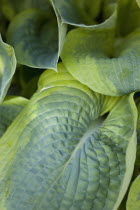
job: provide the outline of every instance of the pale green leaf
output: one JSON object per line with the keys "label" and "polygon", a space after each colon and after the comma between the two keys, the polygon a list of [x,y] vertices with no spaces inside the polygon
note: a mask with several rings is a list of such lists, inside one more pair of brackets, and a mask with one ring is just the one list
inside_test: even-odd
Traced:
{"label": "pale green leaf", "polygon": [[[18,63],[32,67],[37,68],[42,68],[46,69],[47,68],[56,69],[56,65],[58,61],[61,45],[63,44],[59,34],[65,26],[63,24],[60,29],[59,25],[62,23],[58,22],[54,13],[53,17],[44,12],[40,10],[34,9],[30,9],[21,13],[14,18],[11,23],[8,30],[7,37],[8,43],[9,43],[14,47],[16,56]],[[66,33],[64,29],[62,33]]]}
{"label": "pale green leaf", "polygon": [[140,0],[136,0],[136,1],[140,8]]}
{"label": "pale green leaf", "polygon": [[0,37],[0,103],[1,103],[5,96],[9,87],[11,80],[15,72],[16,66],[16,60],[13,48],[2,41],[1,35]]}
{"label": "pale green leaf", "polygon": [[127,210],[139,210],[140,208],[140,174],[134,181],[131,186],[130,189],[127,202]]}
{"label": "pale green leaf", "polygon": [[93,90],[102,94],[115,96],[124,95],[135,91],[140,90],[140,70],[139,72],[140,65],[140,61],[139,57],[140,53],[140,29],[132,33],[123,39],[115,39],[114,28],[106,28],[104,24],[102,24],[102,28],[99,29],[100,25],[93,29],[89,29],[81,28],[70,31],[66,39],[63,50],[61,56],[63,62],[67,68],[70,73],[77,79],[81,82],[89,87]]}
{"label": "pale green leaf", "polygon": [[0,137],[2,136],[12,122],[25,106],[26,104],[27,106],[28,101],[27,99],[20,97],[7,97],[1,105],[0,103]]}
{"label": "pale green leaf", "polygon": [[18,116],[3,136],[0,142],[0,162],[1,160],[0,171],[1,188],[0,199],[0,209],[18,209],[22,210],[27,209],[67,210],[68,209],[79,210],[88,210],[92,209],[97,210],[116,210],[126,191],[132,174],[135,157],[136,144],[135,140],[136,134],[136,122],[137,114],[132,95],[121,98],[106,96],[94,92],[87,87],[76,80],[68,73],[62,64],[58,64],[58,73],[48,70],[44,72],[39,81],[39,89],[22,112]]}

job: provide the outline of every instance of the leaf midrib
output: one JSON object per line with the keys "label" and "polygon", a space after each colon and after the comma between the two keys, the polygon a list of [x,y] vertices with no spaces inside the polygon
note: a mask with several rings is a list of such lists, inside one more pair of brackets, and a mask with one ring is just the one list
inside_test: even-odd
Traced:
{"label": "leaf midrib", "polygon": [[61,172],[54,181],[48,189],[45,194],[46,195],[49,191],[59,179],[65,170],[67,166],[76,153],[78,149],[80,149],[86,142],[87,137],[88,137],[92,136],[90,135],[97,131],[100,126],[101,128],[101,124],[102,125],[104,120],[104,116],[103,116],[101,117],[100,117],[92,121],[91,120],[91,125],[87,130],[83,136],[79,139],[79,142],[76,147],[73,151],[70,157],[66,162],[63,167],[62,171]]}

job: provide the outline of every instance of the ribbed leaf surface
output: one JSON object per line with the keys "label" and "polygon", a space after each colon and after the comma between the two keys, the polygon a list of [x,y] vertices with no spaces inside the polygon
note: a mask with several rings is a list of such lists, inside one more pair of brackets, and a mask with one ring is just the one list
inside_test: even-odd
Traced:
{"label": "ribbed leaf surface", "polygon": [[1,137],[12,122],[25,106],[27,105],[28,101],[27,99],[20,97],[9,97],[11,98],[7,98],[0,106],[0,137]]}
{"label": "ribbed leaf surface", "polygon": [[[111,210],[117,208],[127,188],[132,174],[135,156],[136,145],[135,141],[136,111],[132,96],[127,96],[123,98],[110,97],[95,93],[85,86],[77,81],[67,72],[61,63],[58,67],[58,73],[48,70],[44,73],[40,79],[38,92],[34,95],[25,108],[18,116],[1,139],[0,152],[0,178],[1,182],[0,187],[1,192],[0,197],[0,209],[18,209],[22,210],[27,209],[45,209],[49,210],[68,209],[76,210],[80,209],[84,210],[88,210],[92,209],[97,210]],[[104,115],[102,114],[109,112],[109,114]]]}

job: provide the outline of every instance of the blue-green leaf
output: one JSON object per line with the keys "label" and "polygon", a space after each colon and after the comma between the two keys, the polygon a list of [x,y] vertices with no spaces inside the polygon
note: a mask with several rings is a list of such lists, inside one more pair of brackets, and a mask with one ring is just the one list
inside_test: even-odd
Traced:
{"label": "blue-green leaf", "polygon": [[[56,69],[56,65],[58,61],[61,45],[63,44],[60,37],[59,33],[60,27],[59,28],[56,17],[54,13],[53,16],[47,15],[47,13],[41,11],[36,9],[30,9],[21,13],[14,18],[11,23],[8,30],[7,37],[8,43],[9,43],[14,47],[16,56],[18,63],[32,67],[37,68],[47,68]],[[65,27],[66,26],[62,25],[61,28]],[[65,30],[63,30],[63,33],[65,33]]]}
{"label": "blue-green leaf", "polygon": [[101,6],[101,0],[67,0],[69,1],[62,0],[56,1],[58,0],[52,0],[56,9],[61,17],[63,22],[72,25],[81,26],[85,26],[92,25],[96,23],[95,19],[99,14]]}
{"label": "blue-green leaf", "polygon": [[28,102],[28,100],[24,98],[20,97],[7,97],[4,101],[0,106],[0,137],[2,136],[9,126],[13,121],[16,117],[27,104]]}
{"label": "blue-green leaf", "polygon": [[11,80],[15,72],[16,66],[16,60],[13,48],[2,41],[2,39],[0,36],[0,103],[1,103],[5,96],[9,87]]}
{"label": "blue-green leaf", "polygon": [[98,210],[105,209],[109,210],[116,209],[120,203],[126,191],[132,174],[135,157],[136,144],[135,140],[136,136],[136,126],[137,114],[132,95],[121,98],[106,96],[94,92],[87,87],[76,80],[68,73],[63,65],[59,63],[58,68],[58,73],[50,70],[45,71],[41,77],[39,83],[39,89],[22,112],[18,116],[2,137],[0,143],[0,179],[1,183],[0,204],[0,209],[18,209],[22,210],[27,209],[65,210],[70,209],[76,210],[80,209],[87,210],[93,209]]}

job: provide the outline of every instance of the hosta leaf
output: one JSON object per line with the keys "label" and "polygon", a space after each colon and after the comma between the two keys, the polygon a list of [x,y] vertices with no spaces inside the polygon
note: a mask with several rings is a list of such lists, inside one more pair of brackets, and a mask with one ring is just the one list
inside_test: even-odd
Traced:
{"label": "hosta leaf", "polygon": [[139,175],[132,184],[130,188],[130,191],[128,196],[127,205],[127,210],[139,210],[140,208],[140,175]]}
{"label": "hosta leaf", "polygon": [[[25,108],[18,116],[3,136],[0,142],[0,159],[1,163],[0,168],[1,191],[0,198],[0,209],[38,209],[56,210],[60,209],[87,210],[93,209],[98,210],[111,210],[117,208],[126,190],[131,177],[134,163],[136,146],[135,140],[136,118],[136,110],[132,95],[121,98],[105,96],[94,92],[73,78],[66,70],[62,64],[58,65],[58,74],[50,70],[45,71],[40,79],[38,92],[34,95]],[[103,114],[109,111],[109,114],[103,115]]]}
{"label": "hosta leaf", "polygon": [[25,9],[32,8],[37,8],[47,12],[50,12],[50,7],[49,0],[24,0],[24,7]]}
{"label": "hosta leaf", "polygon": [[27,99],[20,97],[10,97],[10,98],[8,97],[0,106],[0,137],[1,137],[12,122],[15,118],[21,111],[25,106],[26,104],[27,106],[28,101]]}
{"label": "hosta leaf", "polygon": [[52,0],[56,9],[61,17],[63,22],[71,25],[82,26],[90,25],[95,24],[95,22],[94,18],[95,18],[99,15],[101,4],[101,0],[67,0],[69,1],[62,0],[56,1],[58,0]]}
{"label": "hosta leaf", "polygon": [[137,152],[135,164],[135,168],[133,176],[134,178],[140,174],[140,102],[138,102],[137,107],[138,113],[137,128]]}
{"label": "hosta leaf", "polygon": [[113,13],[117,5],[117,0],[104,0],[103,3],[103,7],[102,11],[103,9],[102,13],[103,19],[106,19],[110,17]]}
{"label": "hosta leaf", "polygon": [[137,126],[137,132],[138,140],[138,144],[140,144],[140,97],[139,100],[137,104],[138,115]]}
{"label": "hosta leaf", "polygon": [[100,93],[108,95],[117,96],[127,94],[135,91],[140,90],[140,70],[139,72],[140,65],[140,61],[139,57],[140,53],[140,29],[132,33],[125,38],[121,40],[115,40],[115,37],[113,27],[109,29],[105,28],[98,29],[99,27],[95,29],[77,29],[70,31],[67,37],[61,56],[63,62],[67,68],[70,73],[77,79],[81,82],[89,87],[93,90]]}
{"label": "hosta leaf", "polygon": [[[136,1],[137,0],[118,0],[118,8],[117,25],[117,30],[119,34],[120,35],[124,36],[135,30],[136,28],[140,27],[140,9]],[[127,17],[127,22],[126,19],[126,15]]]}
{"label": "hosta leaf", "polygon": [[[30,9],[21,13],[14,18],[10,25],[8,30],[7,37],[8,43],[10,43],[14,48],[18,63],[26,65],[31,67],[38,68],[49,68],[56,69],[56,66],[58,59],[62,43],[60,39],[59,34],[60,26],[58,30],[58,25],[57,20],[55,14],[53,16],[47,15],[47,13],[41,11],[36,9]],[[62,24],[61,29],[65,28],[64,24],[63,26]],[[65,30],[62,31],[65,32]]]}
{"label": "hosta leaf", "polygon": [[67,30],[67,25],[64,23],[63,23],[61,18],[59,14],[54,5],[53,0],[50,0],[50,2],[53,8],[57,19],[58,26],[58,30],[59,36],[58,34],[59,39],[58,46],[58,54],[59,56],[62,50],[65,39],[66,34]]}
{"label": "hosta leaf", "polygon": [[83,10],[84,13],[91,18],[92,21],[98,19],[98,18],[100,15],[102,4],[102,0],[95,0],[97,1],[93,0],[86,0],[88,1],[84,0],[77,0],[75,1],[78,7],[82,10]]}
{"label": "hosta leaf", "polygon": [[2,11],[4,15],[8,20],[12,20],[15,15],[19,12],[23,10],[24,6],[22,5],[24,5],[24,1],[12,0],[1,0],[1,3]]}
{"label": "hosta leaf", "polygon": [[21,0],[23,1],[15,0],[1,0],[1,3],[2,11],[5,16],[8,20],[12,20],[15,15],[16,17],[16,14],[21,12],[27,9],[32,8],[40,9],[48,13],[49,11],[50,13],[50,6],[48,2],[48,0]]}
{"label": "hosta leaf", "polygon": [[1,103],[5,96],[9,87],[11,80],[15,72],[16,66],[16,61],[14,52],[12,47],[8,45],[2,41],[1,36],[0,37],[0,103]]}

